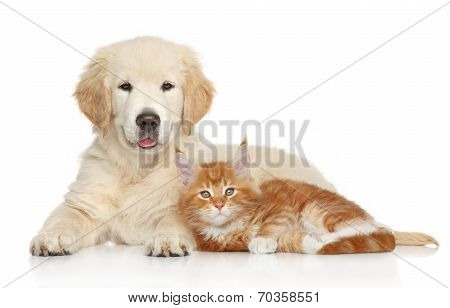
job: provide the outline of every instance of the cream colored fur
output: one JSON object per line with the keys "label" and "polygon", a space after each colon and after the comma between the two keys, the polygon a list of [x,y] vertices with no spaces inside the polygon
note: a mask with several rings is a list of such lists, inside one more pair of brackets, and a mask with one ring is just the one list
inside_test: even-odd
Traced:
{"label": "cream colored fur", "polygon": [[[82,76],[75,93],[81,110],[94,124],[95,140],[83,155],[79,173],[65,197],[65,201],[50,214],[39,233],[32,239],[30,248],[32,255],[49,255],[75,253],[80,249],[110,240],[123,244],[134,245],[145,245],[145,253],[149,255],[182,255],[195,249],[193,238],[177,216],[176,207],[180,184],[174,164],[175,137],[181,129],[189,134],[192,126],[208,111],[214,92],[212,85],[204,76],[194,55],[189,48],[155,38],[143,37],[117,43],[100,49],[94,57],[95,61],[89,64]],[[269,167],[265,162],[264,155],[289,157],[285,152],[275,149],[266,152],[257,147],[252,147],[250,157],[259,157],[262,162],[257,168],[252,168],[252,175],[257,182],[270,178],[271,174],[281,177],[306,181],[330,189],[334,189],[314,167],[303,167],[300,161],[293,157],[296,166],[290,166],[287,158],[283,166]],[[158,148],[142,154],[136,146],[137,136],[135,125],[136,114],[148,109],[158,112],[162,122],[170,124],[161,133]],[[195,134],[190,136],[182,136],[182,148],[195,146],[194,155],[205,149]],[[222,147],[218,150],[219,158],[209,152],[204,160],[227,159],[225,153],[235,153]],[[129,95],[117,88],[123,80],[129,80],[135,89]],[[175,83],[175,88],[168,93],[162,93],[160,86],[167,78]],[[142,155],[156,161],[151,167],[141,168]],[[171,157],[166,157],[161,153],[169,153]]]}

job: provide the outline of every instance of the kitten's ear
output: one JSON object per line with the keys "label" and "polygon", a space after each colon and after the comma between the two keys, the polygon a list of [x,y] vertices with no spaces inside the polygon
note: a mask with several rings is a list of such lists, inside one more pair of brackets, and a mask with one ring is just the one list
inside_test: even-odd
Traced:
{"label": "kitten's ear", "polygon": [[182,184],[186,186],[192,183],[195,178],[196,170],[195,166],[192,164],[184,153],[177,149],[176,151],[176,155],[175,159],[177,170],[181,180]]}
{"label": "kitten's ear", "polygon": [[233,165],[236,175],[241,176],[245,176],[249,177],[250,175],[250,162],[249,158],[248,149],[247,139],[245,138],[242,142],[238,148],[238,149],[234,158]]}

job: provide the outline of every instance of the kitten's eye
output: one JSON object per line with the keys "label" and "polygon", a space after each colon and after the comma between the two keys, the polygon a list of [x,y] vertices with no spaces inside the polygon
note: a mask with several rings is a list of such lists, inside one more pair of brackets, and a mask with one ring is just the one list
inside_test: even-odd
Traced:
{"label": "kitten's eye", "polygon": [[229,188],[225,190],[225,196],[232,196],[234,194],[235,190],[234,188]]}
{"label": "kitten's eye", "polygon": [[207,191],[204,191],[200,192],[201,197],[206,199],[209,198],[210,198],[211,194]]}
{"label": "kitten's eye", "polygon": [[129,82],[125,82],[123,83],[118,87],[121,89],[121,90],[129,92],[132,90],[132,87],[130,83]]}
{"label": "kitten's eye", "polygon": [[174,85],[167,81],[165,82],[161,85],[161,90],[164,92],[170,90],[174,87]]}

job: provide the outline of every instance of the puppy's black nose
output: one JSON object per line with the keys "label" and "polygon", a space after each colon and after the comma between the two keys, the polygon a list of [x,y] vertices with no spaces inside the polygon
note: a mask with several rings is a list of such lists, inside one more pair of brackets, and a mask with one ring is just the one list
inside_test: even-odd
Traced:
{"label": "puppy's black nose", "polygon": [[160,125],[160,118],[157,114],[153,113],[144,113],[137,116],[136,121],[137,126],[139,126],[141,130],[145,131],[156,130]]}

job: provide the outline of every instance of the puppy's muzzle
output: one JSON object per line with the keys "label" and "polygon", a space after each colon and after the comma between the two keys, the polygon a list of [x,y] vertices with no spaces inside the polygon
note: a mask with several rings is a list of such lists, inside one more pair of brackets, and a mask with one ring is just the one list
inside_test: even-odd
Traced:
{"label": "puppy's muzzle", "polygon": [[138,144],[140,148],[147,149],[153,148],[157,143],[161,122],[159,115],[155,113],[142,113],[136,117],[136,124],[138,128],[139,132],[139,139]]}

